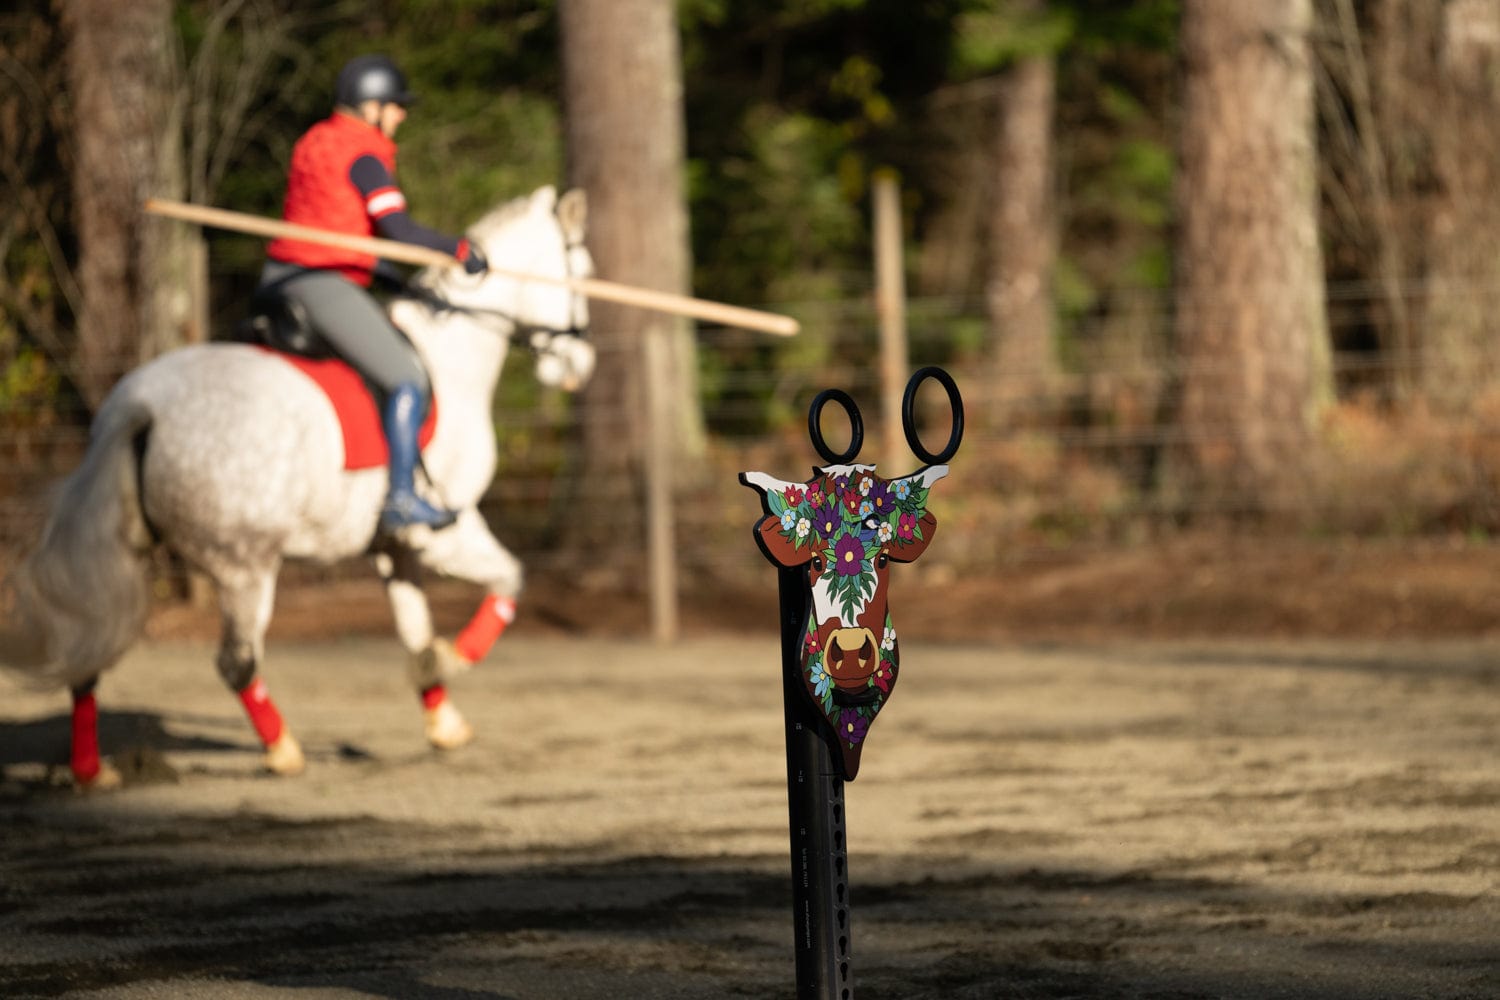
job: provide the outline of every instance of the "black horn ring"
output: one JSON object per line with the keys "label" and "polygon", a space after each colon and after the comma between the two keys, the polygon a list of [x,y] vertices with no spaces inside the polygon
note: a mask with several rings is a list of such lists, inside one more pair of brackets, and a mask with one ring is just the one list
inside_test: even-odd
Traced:
{"label": "black horn ring", "polygon": [[[861,413],[853,398],[842,390],[831,388],[822,391],[815,396],[809,408],[808,425],[810,438],[819,455],[828,463],[833,465],[846,464],[852,461],[862,448],[864,431]],[[844,409],[849,418],[851,428],[849,445],[843,453],[835,453],[827,444],[821,431],[820,420],[822,408],[831,400],[838,402]]]}
{"label": "black horn ring", "polygon": [[[938,465],[948,462],[957,451],[962,439],[964,428],[964,412],[962,399],[955,382],[947,371],[938,366],[926,366],[915,372],[907,384],[902,401],[901,413],[903,428],[908,445],[916,456],[929,465]],[[949,439],[941,452],[935,455],[927,450],[918,436],[915,415],[915,403],[917,392],[923,382],[929,378],[936,379],[944,387],[949,399],[952,416],[952,424]]]}

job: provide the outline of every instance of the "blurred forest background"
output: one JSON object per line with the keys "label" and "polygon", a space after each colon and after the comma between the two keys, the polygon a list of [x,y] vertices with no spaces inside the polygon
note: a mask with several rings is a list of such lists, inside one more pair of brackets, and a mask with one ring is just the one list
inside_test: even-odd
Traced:
{"label": "blurred forest background", "polygon": [[[686,591],[744,574],[770,586],[747,532],[758,507],[734,473],[757,468],[793,479],[814,461],[804,418],[811,395],[830,385],[852,392],[872,425],[880,418],[872,198],[875,177],[898,179],[910,365],[947,365],[968,400],[968,436],[934,502],[945,535],[922,569],[948,583],[1117,552],[1167,551],[1174,539],[1267,540],[1292,548],[1366,541],[1486,548],[1500,525],[1500,345],[1491,328],[1500,275],[1500,0],[760,0],[359,0],[12,0],[0,16],[0,549],[14,554],[34,538],[47,488],[78,459],[91,410],[120,375],[167,348],[224,335],[240,317],[263,256],[261,241],[143,217],[138,205],[153,194],[277,217],[291,143],[328,110],[336,68],[361,51],[392,54],[422,97],[401,133],[400,177],[417,220],[456,232],[497,203],[548,183],[587,189],[598,276],[792,315],[804,331],[790,341],[594,304],[600,375],[578,398],[538,390],[524,363],[509,365],[495,409],[502,466],[485,513],[536,578],[627,587],[640,563],[645,516],[643,339],[665,324],[672,343],[676,541]],[[863,456],[893,475],[917,466],[911,455],[877,455],[874,425]],[[940,411],[927,432],[930,448],[948,433]]]}

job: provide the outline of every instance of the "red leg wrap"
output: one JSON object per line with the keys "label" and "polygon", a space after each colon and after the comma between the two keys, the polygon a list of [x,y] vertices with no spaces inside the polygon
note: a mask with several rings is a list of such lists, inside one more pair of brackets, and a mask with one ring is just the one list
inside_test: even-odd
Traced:
{"label": "red leg wrap", "polygon": [[97,776],[100,770],[100,759],[97,730],[97,706],[94,694],[90,693],[74,697],[72,716],[71,769],[75,779],[82,783],[87,783]]}
{"label": "red leg wrap", "polygon": [[421,693],[421,697],[424,709],[433,710],[443,703],[446,698],[446,688],[440,684],[425,688]]}
{"label": "red leg wrap", "polygon": [[516,604],[514,598],[488,595],[473,617],[455,639],[455,649],[467,661],[473,664],[485,656],[515,616]]}
{"label": "red leg wrap", "polygon": [[257,733],[265,745],[270,746],[280,737],[283,729],[282,717],[270,697],[262,679],[257,678],[239,692],[239,696]]}

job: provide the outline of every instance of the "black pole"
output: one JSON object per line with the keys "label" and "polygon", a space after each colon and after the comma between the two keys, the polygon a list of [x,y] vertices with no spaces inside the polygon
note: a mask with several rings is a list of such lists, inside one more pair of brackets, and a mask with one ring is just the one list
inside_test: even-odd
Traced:
{"label": "black pole", "polygon": [[812,601],[806,566],[779,569],[783,687],[786,733],[789,823],[793,887],[794,946],[797,1000],[852,1000],[847,854],[844,817],[844,782],[833,756],[826,723],[813,709],[801,676],[801,644]]}

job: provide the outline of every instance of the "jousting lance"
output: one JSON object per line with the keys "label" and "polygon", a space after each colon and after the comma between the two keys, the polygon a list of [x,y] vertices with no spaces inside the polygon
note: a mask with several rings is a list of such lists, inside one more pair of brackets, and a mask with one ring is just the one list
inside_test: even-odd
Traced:
{"label": "jousting lance", "polygon": [[[145,212],[209,227],[271,238],[287,238],[348,249],[411,265],[441,267],[458,266],[458,260],[443,251],[376,237],[359,237],[245,213],[153,197],[144,203]],[[564,286],[590,298],[644,308],[718,324],[783,336],[798,334],[799,322],[787,316],[593,278],[554,278],[490,266],[490,272],[518,280]]]}

